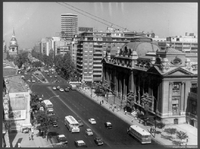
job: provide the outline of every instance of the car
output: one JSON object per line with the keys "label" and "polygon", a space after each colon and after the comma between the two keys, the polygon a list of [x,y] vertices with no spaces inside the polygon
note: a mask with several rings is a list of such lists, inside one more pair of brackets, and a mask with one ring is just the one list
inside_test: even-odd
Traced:
{"label": "car", "polygon": [[53,90],[56,90],[58,88],[54,87],[53,86]]}
{"label": "car", "polygon": [[60,88],[60,86],[57,86],[58,91]]}
{"label": "car", "polygon": [[40,97],[39,100],[40,101],[44,100]]}
{"label": "car", "polygon": [[87,147],[86,143],[82,140],[77,140],[76,142],[75,140],[75,145],[78,147]]}
{"label": "car", "polygon": [[92,124],[96,124],[96,120],[94,118],[91,118],[87,120]]}
{"label": "car", "polygon": [[57,136],[58,143],[67,144],[68,143],[67,139],[64,134],[61,134]]}
{"label": "car", "polygon": [[56,74],[54,77],[57,78]]}
{"label": "car", "polygon": [[58,124],[56,120],[55,120],[52,122],[53,126],[54,127],[58,127]]}
{"label": "car", "polygon": [[29,79],[26,81],[31,82],[31,80]]}
{"label": "car", "polygon": [[69,92],[69,88],[67,88],[63,89],[67,92]]}
{"label": "car", "polygon": [[112,126],[111,122],[105,122],[105,127],[109,129],[113,128],[112,127]]}
{"label": "car", "polygon": [[97,136],[94,140],[95,143],[99,146],[103,145],[104,143],[102,139],[103,138],[98,137]]}
{"label": "car", "polygon": [[33,80],[32,79],[32,83],[35,83],[37,81]]}
{"label": "car", "polygon": [[49,77],[52,78],[51,74]]}
{"label": "car", "polygon": [[92,136],[93,135],[93,131],[89,128],[88,127],[85,131],[85,132],[88,136]]}
{"label": "car", "polygon": [[80,127],[84,125],[82,121],[81,120],[77,120],[79,124],[79,128]]}
{"label": "car", "polygon": [[58,89],[62,92],[65,90],[62,88]]}

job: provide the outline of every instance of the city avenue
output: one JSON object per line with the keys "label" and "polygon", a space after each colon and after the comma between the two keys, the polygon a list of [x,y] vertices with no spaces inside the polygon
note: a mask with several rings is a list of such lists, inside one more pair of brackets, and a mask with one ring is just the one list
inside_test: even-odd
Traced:
{"label": "city avenue", "polygon": [[[135,144],[141,146],[140,142],[139,142],[134,138],[128,135],[126,131],[129,125],[120,119],[109,111],[105,109],[99,104],[96,103],[87,97],[83,95],[77,91],[71,90],[68,92],[61,92],[58,90],[55,91],[51,89],[54,85],[36,84],[31,88],[34,92],[41,96],[43,95],[43,99],[47,99],[52,98],[50,99],[54,106],[55,113],[59,119],[58,123],[59,127],[58,129],[52,130],[60,134],[65,134],[68,140],[68,147],[73,149],[74,145],[74,141],[80,139],[85,141],[88,147],[94,147],[98,146],[94,142],[94,137],[99,136],[103,139],[104,143],[103,147],[112,147],[110,148],[117,147],[134,147]],[[64,117],[68,115],[72,115],[77,119],[81,119],[84,125],[81,129],[80,133],[71,134],[65,126],[64,123]],[[90,128],[94,131],[94,136],[87,136],[85,133],[86,128]],[[109,120],[113,125],[113,128],[109,130],[105,128],[104,123]],[[91,125],[88,121],[89,118],[93,118],[97,121],[97,125]],[[154,141],[151,145],[158,146]],[[62,87],[66,87],[68,85],[59,85]],[[54,96],[59,95],[59,98]]]}

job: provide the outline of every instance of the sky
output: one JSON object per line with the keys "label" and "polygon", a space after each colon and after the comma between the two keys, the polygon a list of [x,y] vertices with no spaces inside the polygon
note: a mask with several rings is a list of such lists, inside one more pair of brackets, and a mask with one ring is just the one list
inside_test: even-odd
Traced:
{"label": "sky", "polygon": [[148,2],[144,3],[134,2],[92,2],[24,2],[3,2],[3,40],[5,40],[7,46],[8,46],[14,30],[17,41],[19,45],[19,49],[29,48],[33,48],[35,44],[39,42],[42,38],[47,37],[53,37],[58,36],[61,31],[61,13],[72,13],[78,15],[78,27],[92,27],[97,30],[105,31],[107,27],[112,26],[121,30],[125,30],[123,29],[126,28],[131,31],[143,32],[154,32],[158,36],[162,38],[173,36],[184,36],[185,32],[194,33],[197,35],[198,31],[198,3],[173,3],[156,3]]}

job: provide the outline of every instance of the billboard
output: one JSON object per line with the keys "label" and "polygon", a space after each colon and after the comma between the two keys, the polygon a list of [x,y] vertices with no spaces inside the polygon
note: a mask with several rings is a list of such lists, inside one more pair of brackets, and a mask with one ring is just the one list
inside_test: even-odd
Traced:
{"label": "billboard", "polygon": [[87,31],[93,32],[93,28],[89,27],[79,27],[78,31],[81,32],[89,32]]}

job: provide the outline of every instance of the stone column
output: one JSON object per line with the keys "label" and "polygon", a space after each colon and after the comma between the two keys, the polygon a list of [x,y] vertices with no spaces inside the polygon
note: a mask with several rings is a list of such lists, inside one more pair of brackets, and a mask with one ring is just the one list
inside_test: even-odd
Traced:
{"label": "stone column", "polygon": [[117,73],[115,69],[114,78],[114,91],[116,91],[117,93],[118,89],[118,84],[117,81],[118,83],[117,78]]}
{"label": "stone column", "polygon": [[173,82],[169,82],[169,93],[168,91],[169,95],[168,101],[169,99],[168,106],[168,115],[172,115],[172,90]]}
{"label": "stone column", "polygon": [[131,70],[131,74],[129,76],[129,82],[130,86],[129,84],[130,88],[130,91],[134,92],[134,84],[135,86],[133,76],[133,72]]}
{"label": "stone column", "polygon": [[122,92],[122,84],[121,73],[119,76],[119,93],[121,96]]}
{"label": "stone column", "polygon": [[126,100],[127,92],[127,88],[126,79],[126,75],[127,74],[123,75],[123,94]]}
{"label": "stone column", "polygon": [[184,108],[185,98],[185,82],[182,82],[181,85],[181,97],[180,102],[181,100],[180,107],[180,113],[181,115],[185,114]]}

